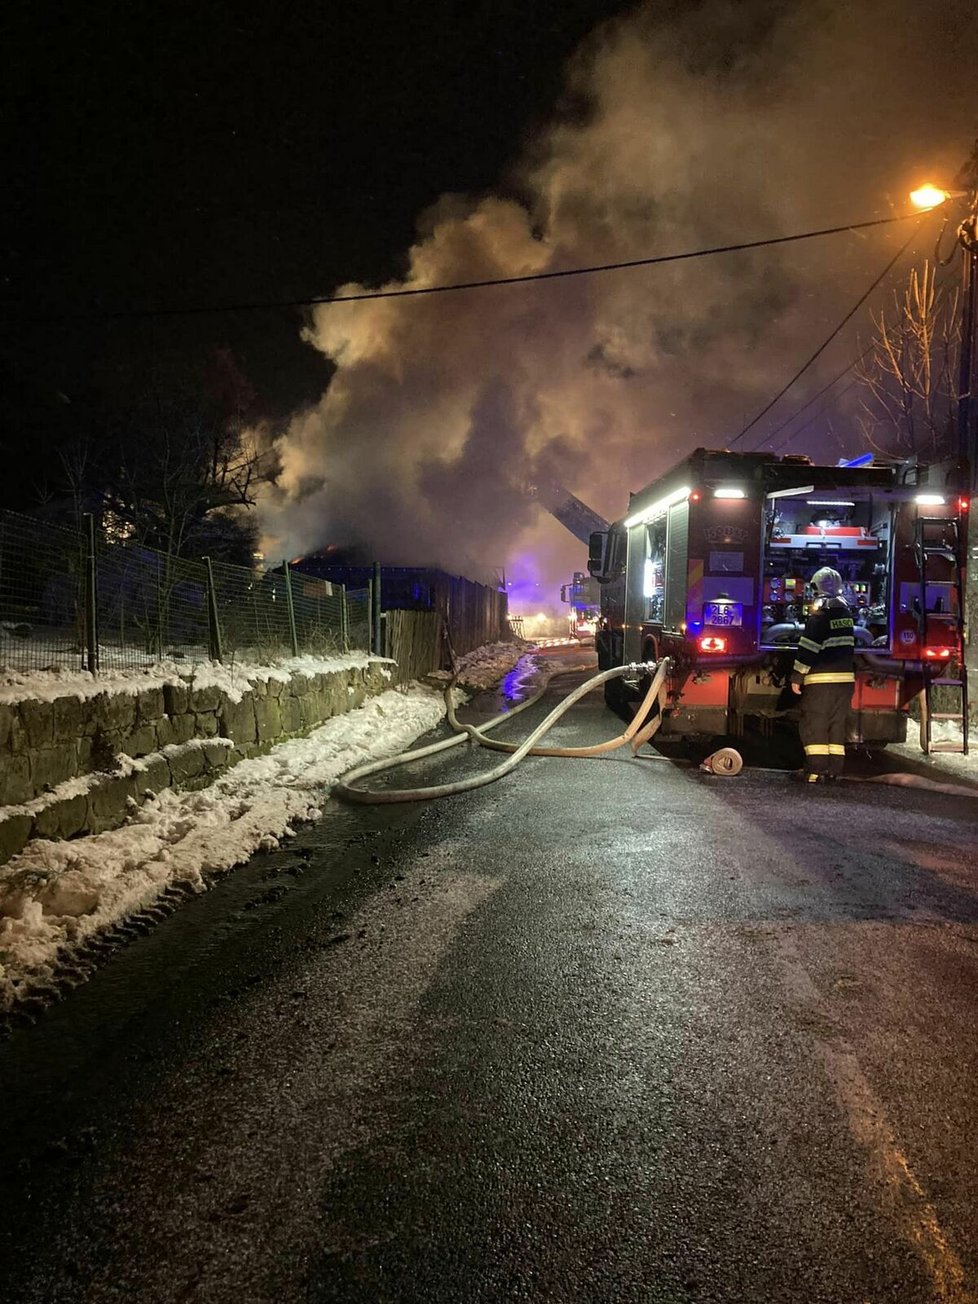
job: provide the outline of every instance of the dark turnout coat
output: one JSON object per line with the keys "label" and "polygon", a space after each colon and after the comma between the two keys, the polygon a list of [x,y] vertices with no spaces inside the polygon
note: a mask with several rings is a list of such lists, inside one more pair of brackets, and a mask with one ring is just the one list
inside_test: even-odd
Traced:
{"label": "dark turnout coat", "polygon": [[801,638],[791,674],[792,682],[805,686],[819,684],[852,684],[854,680],[854,640],[852,614],[843,598],[829,597],[821,600],[813,606]]}
{"label": "dark turnout coat", "polygon": [[844,765],[847,719],[854,682],[854,640],[852,616],[844,599],[829,597],[818,602],[810,613],[791,673],[791,682],[802,687],[799,733],[806,757],[805,776],[809,782],[841,777]]}

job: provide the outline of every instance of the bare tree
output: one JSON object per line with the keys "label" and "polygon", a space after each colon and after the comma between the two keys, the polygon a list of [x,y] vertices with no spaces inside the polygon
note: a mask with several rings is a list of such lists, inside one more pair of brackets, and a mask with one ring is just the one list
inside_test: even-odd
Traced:
{"label": "bare tree", "polygon": [[254,395],[229,351],[216,353],[201,376],[168,369],[141,378],[123,401],[77,428],[75,440],[61,452],[61,491],[72,516],[94,512],[103,539],[152,548],[171,557],[200,557],[204,552],[225,560],[249,563],[257,530],[250,513],[259,484],[273,469],[272,451],[250,436],[250,426],[258,420]]}
{"label": "bare tree", "polygon": [[956,363],[960,337],[957,289],[949,294],[937,285],[934,264],[926,261],[920,271],[914,268],[904,289],[894,292],[892,307],[874,319],[876,337],[856,372],[867,391],[859,421],[869,445],[877,451],[891,456],[916,457],[927,463],[951,457],[954,451],[957,398]]}
{"label": "bare tree", "polygon": [[251,510],[260,481],[269,471],[269,455],[249,436],[253,395],[228,354],[211,375],[201,378],[168,371],[148,377],[115,422],[112,441],[99,441],[97,486],[102,538],[125,546],[112,550],[110,563],[102,568],[102,589],[107,622],[140,630],[148,652],[157,654],[173,642],[200,641],[203,616],[200,560],[202,556],[252,569],[258,528]]}
{"label": "bare tree", "polygon": [[173,556],[200,555],[202,541],[214,534],[215,517],[237,520],[255,503],[255,492],[265,470],[263,454],[246,439],[237,423],[224,421],[201,405],[187,401],[186,395],[156,388],[128,415],[112,477],[106,484],[106,505],[117,523],[133,540]]}
{"label": "bare tree", "polygon": [[[249,534],[245,524],[260,482],[275,470],[270,441],[253,436],[251,427],[262,424],[249,399],[251,389],[238,373],[237,395],[229,390],[223,374],[219,390],[206,376],[162,368],[107,400],[96,392],[73,399],[71,430],[47,464],[39,467],[34,490],[46,516],[80,525],[84,513],[94,514],[100,536],[109,541],[128,541],[175,555],[201,556],[200,542],[218,537],[230,542],[237,530]],[[236,367],[229,355],[223,373]],[[214,528],[222,520],[226,528]]]}

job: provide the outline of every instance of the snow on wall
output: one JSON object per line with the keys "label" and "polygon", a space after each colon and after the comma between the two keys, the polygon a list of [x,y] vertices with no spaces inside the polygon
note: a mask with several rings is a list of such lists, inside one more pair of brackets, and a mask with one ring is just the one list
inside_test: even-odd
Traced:
{"label": "snow on wall", "polygon": [[191,675],[167,672],[123,676],[110,683],[86,675],[35,677],[32,682],[6,685],[7,702],[0,702],[0,864],[19,851],[30,837],[70,838],[121,824],[129,805],[164,787],[198,787],[226,767],[286,737],[296,735],[353,708],[390,685],[392,664],[362,656],[329,661],[302,658],[277,666],[224,667],[218,664],[197,668]]}
{"label": "snow on wall", "polygon": [[[51,997],[63,963],[68,965],[78,945],[157,902],[163,892],[175,886],[201,891],[212,876],[245,862],[256,850],[272,848],[291,835],[296,822],[317,819],[335,781],[354,766],[402,751],[444,719],[445,707],[443,689],[415,683],[356,700],[356,691],[346,693],[352,709],[335,715],[303,736],[283,741],[220,772],[198,775],[208,787],[147,789],[142,800],[123,800],[123,824],[69,840],[35,836],[0,869],[0,1011],[10,1010],[35,991]],[[527,646],[508,643],[482,648],[462,660],[462,684],[476,690],[497,684],[525,655]],[[265,696],[253,700],[280,702],[289,677],[283,667],[256,667],[246,680],[243,667],[236,671],[231,693],[224,679],[220,688],[228,705],[247,702],[247,685],[265,684]],[[114,781],[143,780],[159,757],[124,758]],[[349,674],[376,673],[381,681],[390,667],[365,657],[329,670]],[[189,746],[203,755],[236,752],[227,738],[194,739]],[[58,698],[53,685],[35,681],[28,686],[34,702]],[[124,693],[132,695],[162,686],[157,675],[150,684],[126,676]],[[105,682],[87,683],[79,676],[78,697],[98,698]],[[71,791],[83,801],[92,789],[87,778],[76,778]],[[314,681],[323,668],[306,663],[295,678]],[[186,753],[186,745],[175,744],[170,756]],[[218,687],[196,678],[196,689]],[[7,696],[6,707],[28,699]],[[215,680],[227,672],[213,668]]]}

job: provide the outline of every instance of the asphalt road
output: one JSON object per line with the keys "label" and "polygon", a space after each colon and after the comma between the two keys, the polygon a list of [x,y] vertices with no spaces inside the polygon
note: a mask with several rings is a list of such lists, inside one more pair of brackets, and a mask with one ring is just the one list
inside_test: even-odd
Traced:
{"label": "asphalt road", "polygon": [[[1,1044],[0,1299],[20,1302],[481,1301],[830,1301],[842,1304],[978,1300],[978,1048],[978,871],[974,851],[978,800],[859,782],[808,790],[773,772],[712,779],[694,767],[625,751],[592,761],[530,759],[502,782],[434,804],[331,809],[284,850],[256,858],[117,955],[38,1022]],[[578,706],[549,741],[574,745],[606,738],[617,724],[594,696]],[[397,779],[408,786],[495,763],[479,751]]]}

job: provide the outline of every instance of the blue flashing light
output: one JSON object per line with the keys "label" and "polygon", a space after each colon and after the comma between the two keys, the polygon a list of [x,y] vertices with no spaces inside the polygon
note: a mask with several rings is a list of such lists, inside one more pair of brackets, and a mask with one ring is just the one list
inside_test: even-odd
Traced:
{"label": "blue flashing light", "polygon": [[838,467],[850,468],[866,466],[872,463],[875,455],[871,452],[867,452],[853,459],[848,460],[840,459],[837,464]]}

